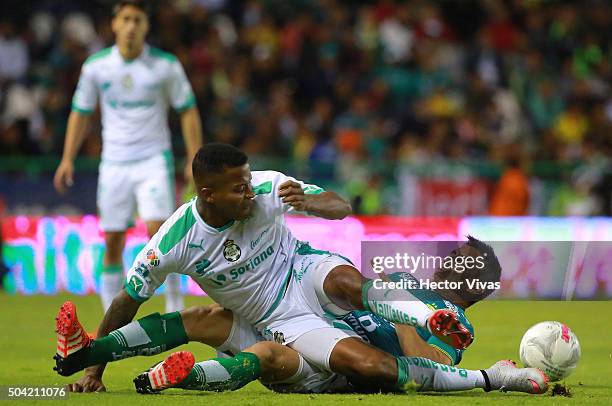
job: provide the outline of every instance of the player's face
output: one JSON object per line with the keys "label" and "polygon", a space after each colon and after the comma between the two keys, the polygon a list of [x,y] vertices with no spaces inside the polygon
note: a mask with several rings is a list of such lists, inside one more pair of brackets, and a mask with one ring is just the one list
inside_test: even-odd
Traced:
{"label": "player's face", "polygon": [[127,5],[121,8],[112,21],[112,28],[116,38],[116,43],[120,46],[125,46],[129,48],[139,48],[143,43],[149,28],[148,18],[145,12],[135,7]]}
{"label": "player's face", "polygon": [[233,168],[226,168],[224,172],[221,176],[214,189],[212,195],[214,199],[214,205],[219,213],[232,220],[242,220],[248,217],[252,211],[255,195],[251,183],[252,176],[250,170],[249,163],[245,165]]}

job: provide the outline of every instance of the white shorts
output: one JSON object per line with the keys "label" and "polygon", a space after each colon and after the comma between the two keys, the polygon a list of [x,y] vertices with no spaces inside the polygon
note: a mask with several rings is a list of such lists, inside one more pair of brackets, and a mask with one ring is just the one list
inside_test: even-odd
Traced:
{"label": "white shorts", "polygon": [[170,217],[175,208],[174,173],[174,167],[172,155],[169,150],[144,160],[125,162],[111,162],[103,160],[100,165],[98,182],[97,201],[101,228],[105,231],[124,231],[133,223],[135,212],[145,221],[163,221]]}
{"label": "white shorts", "polygon": [[256,325],[266,339],[289,345],[305,333],[312,330],[331,327],[336,317],[325,310],[322,305],[324,299],[317,295],[317,291],[322,291],[323,283],[326,277],[331,270],[340,265],[352,265],[348,260],[340,256],[323,251],[319,254],[308,253],[304,255],[294,254],[292,265],[292,273],[284,295],[279,304],[264,321]]}
{"label": "white shorts", "polygon": [[[350,336],[358,337],[346,323],[338,322],[344,324],[338,328],[328,327],[324,330],[313,330],[304,334],[293,343],[300,356],[300,364],[297,372],[291,377],[281,381],[273,382],[262,382],[265,386],[274,391],[285,393],[318,393],[345,392],[351,388],[345,377],[339,375],[332,372],[327,368],[321,368],[310,359],[324,358],[328,359],[337,341]],[[219,356],[232,356],[250,347],[256,343],[265,340],[263,336],[243,318],[234,314],[232,327],[227,340],[216,349]]]}
{"label": "white shorts", "polygon": [[350,391],[351,387],[345,377],[331,372],[322,370],[310,363],[300,354],[299,362],[300,362],[297,372],[291,377],[282,381],[274,382],[263,382],[261,383],[269,389],[281,393],[337,393]]}
{"label": "white shorts", "polygon": [[[331,270],[338,266],[343,265],[353,266],[350,261],[338,255],[322,251],[313,250],[309,248],[301,250],[302,254],[295,254],[292,260],[292,274],[284,296],[265,322],[256,326],[266,340],[273,341],[290,346],[296,350],[313,366],[319,370],[331,372],[329,362],[331,353],[337,342],[345,338],[359,336],[347,325],[339,321],[335,315],[329,313],[323,308],[327,299],[316,292],[322,292],[324,280]],[[308,351],[309,347],[315,351]]]}

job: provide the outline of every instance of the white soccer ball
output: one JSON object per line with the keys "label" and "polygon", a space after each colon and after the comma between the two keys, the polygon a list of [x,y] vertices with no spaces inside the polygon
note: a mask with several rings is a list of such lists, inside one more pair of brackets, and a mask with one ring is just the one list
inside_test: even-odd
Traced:
{"label": "white soccer ball", "polygon": [[520,357],[521,361],[525,367],[533,367],[541,369],[548,377],[550,381],[558,381],[570,375],[576,367],[581,355],[581,351],[579,342],[576,336],[565,324],[554,321],[545,321],[537,324],[528,329],[521,340],[520,347]]}

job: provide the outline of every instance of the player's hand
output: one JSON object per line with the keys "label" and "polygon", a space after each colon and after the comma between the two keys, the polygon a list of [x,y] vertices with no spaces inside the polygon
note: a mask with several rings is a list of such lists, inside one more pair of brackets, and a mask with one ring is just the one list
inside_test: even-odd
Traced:
{"label": "player's hand", "polygon": [[86,373],[85,375],[76,382],[71,384],[66,384],[66,389],[70,392],[105,392],[106,390],[101,378],[96,375]]}
{"label": "player's hand", "polygon": [[289,180],[283,183],[279,187],[279,191],[278,196],[281,198],[282,202],[291,205],[295,209],[299,211],[307,211],[308,195],[305,195],[301,185],[297,182]]}
{"label": "player's hand", "polygon": [[72,162],[68,161],[62,160],[60,164],[55,173],[53,182],[54,186],[58,193],[63,194],[66,192],[67,188],[72,186],[74,182],[73,181],[74,166]]}

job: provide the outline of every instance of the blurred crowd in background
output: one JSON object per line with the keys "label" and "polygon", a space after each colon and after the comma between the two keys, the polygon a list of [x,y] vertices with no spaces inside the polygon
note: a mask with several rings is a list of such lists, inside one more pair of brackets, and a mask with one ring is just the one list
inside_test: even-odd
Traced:
{"label": "blurred crowd in background", "polygon": [[[612,132],[612,3],[605,1],[562,2],[529,0],[383,1],[371,2],[324,0],[268,1],[172,0],[152,2],[150,43],[176,55],[183,64],[194,89],[205,128],[205,139],[234,143],[254,157],[279,158],[292,173],[325,184],[339,185],[350,196],[358,214],[393,214],[610,215]],[[114,43],[110,24],[112,1],[13,1],[3,1],[0,17],[0,156],[60,157],[70,102],[83,61],[90,54]],[[466,205],[466,213],[436,211],[423,194],[440,199],[452,188],[447,207],[457,207],[456,199],[479,200]],[[82,146],[81,155],[96,157],[100,154],[99,123]],[[182,148],[178,124],[173,122],[175,152],[180,156]]]}

